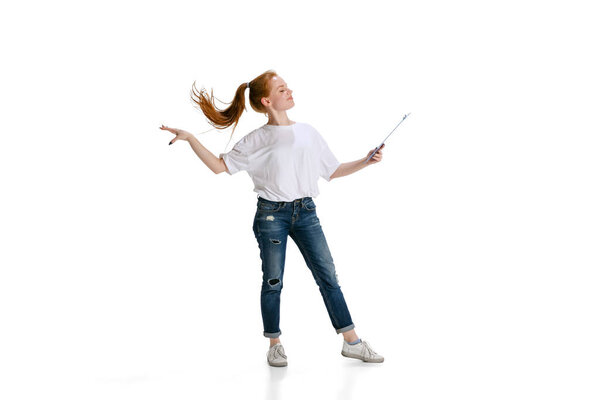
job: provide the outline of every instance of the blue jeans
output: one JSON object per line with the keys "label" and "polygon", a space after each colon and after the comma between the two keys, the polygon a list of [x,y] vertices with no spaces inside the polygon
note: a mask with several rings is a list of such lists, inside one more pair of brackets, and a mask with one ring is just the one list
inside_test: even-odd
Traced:
{"label": "blue jeans", "polygon": [[288,235],[292,238],[298,247],[319,288],[332,324],[338,334],[355,328],[339,284],[333,260],[316,213],[316,205],[311,197],[300,198],[290,202],[271,201],[258,196],[257,208],[253,225],[253,230],[259,246],[262,265],[261,310],[265,337],[276,338],[282,333],[279,326],[280,316],[280,296],[283,285],[283,278],[287,240]]}

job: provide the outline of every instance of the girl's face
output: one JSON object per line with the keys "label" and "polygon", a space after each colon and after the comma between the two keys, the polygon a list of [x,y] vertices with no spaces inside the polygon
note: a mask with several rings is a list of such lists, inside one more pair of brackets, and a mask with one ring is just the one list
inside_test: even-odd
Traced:
{"label": "girl's face", "polygon": [[292,95],[292,90],[288,88],[286,82],[282,78],[278,76],[274,76],[270,82],[271,91],[269,97],[267,98],[270,102],[269,106],[278,111],[283,111],[287,110],[291,108],[295,105]]}

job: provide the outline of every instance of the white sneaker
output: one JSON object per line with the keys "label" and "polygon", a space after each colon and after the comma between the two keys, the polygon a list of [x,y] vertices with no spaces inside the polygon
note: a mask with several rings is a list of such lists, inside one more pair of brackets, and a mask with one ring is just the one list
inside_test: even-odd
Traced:
{"label": "white sneaker", "polygon": [[280,342],[275,344],[275,345],[270,347],[267,353],[267,360],[269,365],[277,367],[287,366],[287,357],[285,353],[284,349]]}
{"label": "white sneaker", "polygon": [[384,361],[384,357],[376,353],[365,340],[362,341],[356,344],[352,345],[348,344],[344,339],[341,354],[346,357],[360,359],[365,362],[375,362],[379,363]]}

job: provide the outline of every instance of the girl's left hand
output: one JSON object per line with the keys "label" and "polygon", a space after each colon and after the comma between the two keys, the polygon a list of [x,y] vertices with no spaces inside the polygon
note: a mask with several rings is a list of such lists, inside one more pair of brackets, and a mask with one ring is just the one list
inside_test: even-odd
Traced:
{"label": "girl's left hand", "polygon": [[[375,154],[367,163],[367,167],[368,166],[381,161],[382,159],[382,150],[385,146],[385,144],[383,144],[379,150]],[[370,157],[370,156],[373,152],[375,149],[371,150],[370,150],[366,158]]]}
{"label": "girl's left hand", "polygon": [[173,144],[175,141],[179,140],[183,140],[188,141],[188,139],[192,136],[194,136],[192,134],[184,130],[175,128],[171,128],[164,125],[162,125],[159,129],[168,131],[176,135],[169,143],[169,145]]}

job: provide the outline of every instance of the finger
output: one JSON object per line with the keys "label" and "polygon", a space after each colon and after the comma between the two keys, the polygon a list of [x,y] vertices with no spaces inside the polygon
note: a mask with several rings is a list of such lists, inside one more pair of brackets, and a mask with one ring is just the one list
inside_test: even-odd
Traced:
{"label": "finger", "polygon": [[160,129],[166,130],[172,133],[177,134],[179,133],[179,129],[175,128],[170,128],[163,125]]}

